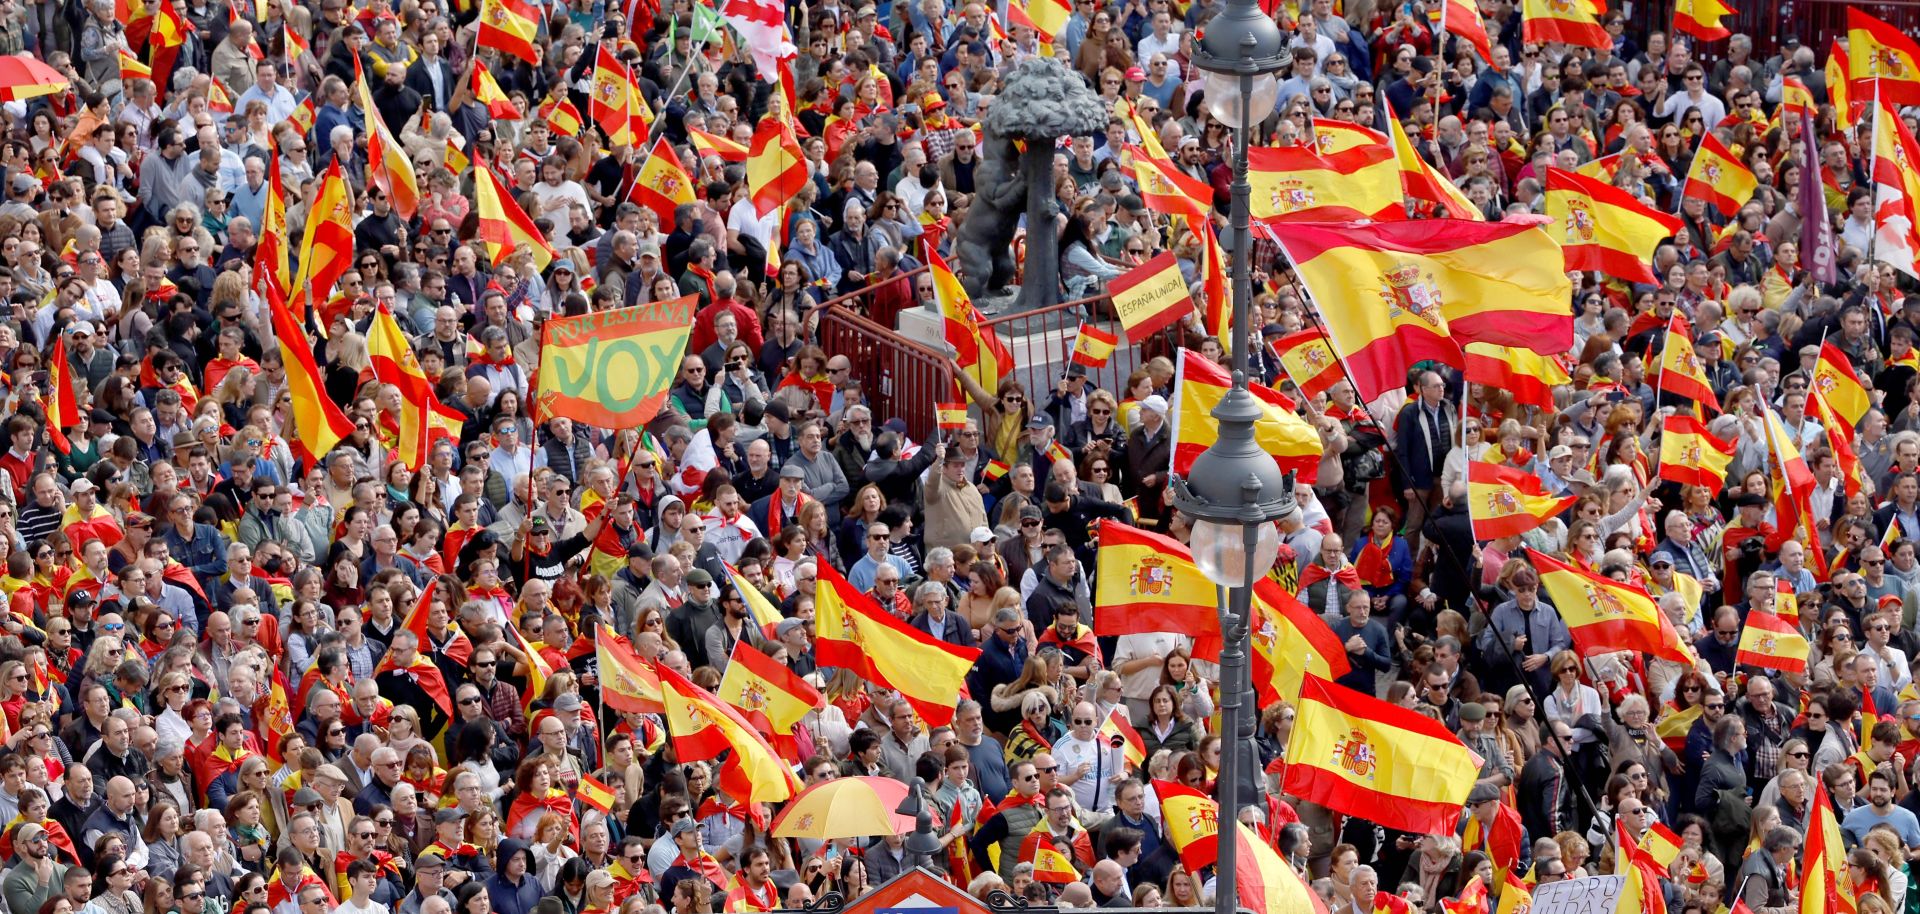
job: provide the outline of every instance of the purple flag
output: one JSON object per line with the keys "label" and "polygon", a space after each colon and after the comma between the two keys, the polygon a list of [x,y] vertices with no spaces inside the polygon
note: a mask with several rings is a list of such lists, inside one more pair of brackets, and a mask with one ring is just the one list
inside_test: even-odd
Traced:
{"label": "purple flag", "polygon": [[1815,281],[1821,283],[1835,283],[1839,279],[1830,218],[1826,203],[1823,184],[1819,175],[1820,157],[1812,119],[1803,112],[1801,116],[1802,166],[1797,197],[1797,206],[1802,219],[1800,238],[1801,263]]}

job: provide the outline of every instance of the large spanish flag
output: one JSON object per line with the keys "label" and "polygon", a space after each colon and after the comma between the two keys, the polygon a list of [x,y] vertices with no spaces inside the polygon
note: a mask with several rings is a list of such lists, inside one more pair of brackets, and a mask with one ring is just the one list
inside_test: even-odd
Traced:
{"label": "large spanish flag", "polygon": [[947,644],[893,616],[827,566],[821,566],[816,591],[816,657],[821,664],[849,668],[868,680],[901,692],[930,727],[950,724],[957,698],[964,693],[964,680],[981,651]]}
{"label": "large spanish flag", "polygon": [[1736,657],[1736,663],[1763,667],[1798,674],[1805,674],[1809,662],[1809,644],[1803,635],[1791,624],[1774,613],[1752,610],[1747,616],[1740,636]]}
{"label": "large spanish flag", "polygon": [[1202,653],[1201,644],[1210,642],[1212,654],[1221,650],[1216,586],[1196,567],[1188,547],[1167,536],[1148,532],[1108,518],[1099,522],[1093,629],[1097,635],[1111,636],[1157,632],[1186,633],[1196,638],[1195,654]]}
{"label": "large spanish flag", "polygon": [[1550,231],[1560,239],[1566,270],[1596,270],[1618,279],[1650,284],[1658,282],[1647,262],[1657,246],[1677,231],[1682,223],[1678,217],[1653,210],[1624,190],[1603,181],[1556,168],[1549,168],[1546,195],[1546,215],[1553,220]]}
{"label": "large spanish flag", "polygon": [[997,394],[1001,379],[1014,370],[1012,355],[993,330],[987,325],[960,281],[936,251],[929,248],[925,251],[930,272],[933,277],[935,294],[942,313],[945,341],[956,350],[955,365],[969,374],[988,392]]}
{"label": "large spanish flag", "polygon": [[1560,355],[1572,348],[1571,287],[1555,240],[1539,227],[1513,222],[1484,223],[1459,220],[1423,220],[1416,222],[1272,225],[1271,230],[1318,304],[1335,349],[1346,360],[1363,403],[1404,385],[1406,369],[1419,360],[1430,359],[1457,366],[1464,362],[1458,343],[1477,341],[1524,348],[1543,355]]}
{"label": "large spanish flag", "polygon": [[1235,820],[1234,837],[1237,851],[1236,884],[1241,908],[1259,914],[1329,914],[1325,902],[1275,849],[1246,824]]}
{"label": "large spanish flag", "polygon": [[1857,911],[1856,892],[1846,860],[1847,853],[1823,778],[1814,778],[1815,788],[1801,857],[1802,873],[1799,914],[1853,914]]}
{"label": "large spanish flag", "polygon": [[1130,145],[1127,150],[1132,159],[1134,175],[1142,198],[1150,208],[1158,212],[1185,215],[1203,220],[1209,217],[1213,193],[1209,185],[1181,171],[1165,158],[1154,156],[1147,149]]}
{"label": "large spanish flag", "polygon": [[[1299,695],[1303,678],[1309,674],[1331,681],[1351,671],[1351,665],[1341,641],[1322,618],[1303,604],[1271,577],[1262,577],[1255,585],[1252,603],[1256,614],[1251,630],[1253,686],[1263,707],[1278,701],[1293,701]],[[1195,656],[1202,658],[1197,641]]]}
{"label": "large spanish flag", "polygon": [[753,647],[742,638],[735,646],[722,679],[715,692],[716,696],[743,712],[764,714],[776,734],[789,734],[808,712],[825,706],[822,693],[787,667]]}
{"label": "large spanish flag", "polygon": [[1711,434],[1703,423],[1692,415],[1677,413],[1663,419],[1659,457],[1660,461],[1659,478],[1687,485],[1703,486],[1718,491],[1723,483],[1737,446],[1735,442],[1723,440]]}
{"label": "large spanish flag", "polygon": [[1726,217],[1732,217],[1752,198],[1758,187],[1758,181],[1753,172],[1730,151],[1716,136],[1709,132],[1701,139],[1683,188],[1683,196],[1700,199],[1717,209]]}
{"label": "large spanish flag", "polygon": [[1475,460],[1469,462],[1468,499],[1473,534],[1476,540],[1489,540],[1518,535],[1538,527],[1569,508],[1578,500],[1577,496],[1556,497],[1546,493],[1538,477],[1513,468]]}
{"label": "large spanish flag", "polygon": [[1728,37],[1732,33],[1720,20],[1738,12],[1720,0],[1677,0],[1674,8],[1673,21],[1673,31],[1687,33],[1708,42]]}
{"label": "large spanish flag", "polygon": [[698,299],[690,296],[569,317],[552,317],[542,325],[540,349],[541,370],[534,385],[533,413],[541,420],[559,416],[603,428],[625,428],[645,425],[665,406],[689,337]]}
{"label": "large spanish flag", "polygon": [[[1177,358],[1175,387],[1177,400],[1173,407],[1173,447],[1171,472],[1185,476],[1195,461],[1218,436],[1218,422],[1211,414],[1231,388],[1231,379],[1224,369],[1197,353],[1182,348]],[[1272,455],[1282,471],[1294,473],[1297,480],[1311,485],[1317,478],[1322,448],[1317,430],[1295,411],[1295,405],[1289,398],[1258,383],[1249,382],[1249,388],[1262,407],[1263,416],[1255,423],[1255,438],[1263,450]]]}
{"label": "large spanish flag", "polygon": [[292,428],[287,436],[294,451],[311,465],[325,458],[342,441],[354,432],[354,424],[325,391],[325,377],[318,367],[313,348],[300,325],[282,298],[277,284],[266,284],[265,288],[277,343],[285,365],[287,393],[291,400]]}
{"label": "large spanish flag", "polygon": [[631,713],[663,713],[662,683],[657,668],[638,657],[629,645],[608,626],[603,623],[596,628],[595,645],[603,703],[614,710]]}
{"label": "large spanish flag", "polygon": [[1447,217],[1475,221],[1484,221],[1486,217],[1450,179],[1417,153],[1403,125],[1389,103],[1387,120],[1397,168],[1400,173],[1402,188],[1409,198],[1444,208]]}
{"label": "large spanish flag", "polygon": [[[420,198],[420,182],[414,172],[409,154],[394,139],[383,118],[375,117],[367,121],[367,171],[369,179],[382,191],[386,193],[394,209],[405,219],[411,220],[417,211]],[[363,73],[359,57],[354,56],[355,87],[364,111],[377,111]]]}
{"label": "large spanish flag", "polygon": [[1616,581],[1558,561],[1530,548],[1526,555],[1540,575],[1541,584],[1584,656],[1620,650],[1630,650],[1691,665],[1694,653],[1669,622],[1652,597],[1641,587]]}
{"label": "large spanish flag", "polygon": [[1391,147],[1363,147],[1325,157],[1306,146],[1288,147],[1257,147],[1250,149],[1251,214],[1255,220],[1274,222],[1280,221],[1405,220],[1405,207],[1398,166]]}
{"label": "large spanish flag", "polygon": [[1464,346],[1466,380],[1506,391],[1519,403],[1537,406],[1544,410],[1554,410],[1553,388],[1571,383],[1571,379],[1557,358],[1547,357],[1525,349],[1475,342]]}
{"label": "large spanish flag", "polygon": [[1152,785],[1160,806],[1167,834],[1183,865],[1191,872],[1198,872],[1214,863],[1218,856],[1218,804],[1214,798],[1188,785],[1154,778]]}
{"label": "large spanish flag", "polygon": [[1920,104],[1920,45],[1899,30],[1853,6],[1848,6],[1848,38],[1849,94],[1861,98],[1877,96],[1884,103],[1900,106]]}
{"label": "large spanish flag", "polygon": [[1421,834],[1450,834],[1456,828],[1463,804],[1481,769],[1470,751],[1439,721],[1311,675],[1304,679],[1288,750],[1284,792],[1385,827]]}
{"label": "large spanish flag", "polygon": [[1657,386],[1659,390],[1685,397],[1718,412],[1721,407],[1699,361],[1693,344],[1691,325],[1676,312],[1670,320],[1656,367]]}
{"label": "large spanish flag", "polygon": [[71,443],[62,430],[82,424],[78,396],[74,385],[73,368],[67,356],[65,345],[66,338],[64,334],[56,336],[52,351],[49,355],[48,384],[50,395],[44,403],[49,437],[63,454],[71,453]]}
{"label": "large spanish flag", "polygon": [[1388,147],[1388,136],[1358,123],[1324,118],[1316,118],[1312,120],[1314,150],[1322,157],[1334,156],[1351,150],[1362,149],[1380,150]]}
{"label": "large spanish flag", "polygon": [[1872,158],[1874,241],[1872,248],[1874,259],[1888,263],[1910,276],[1920,277],[1920,268],[1916,268],[1916,258],[1920,258],[1920,170],[1920,145],[1893,108],[1882,99],[1875,103],[1876,113],[1873,136],[1874,153]]}
{"label": "large spanish flag", "polygon": [[1270,344],[1286,373],[1302,396],[1310,398],[1332,386],[1343,378],[1338,359],[1324,331],[1318,328],[1309,328],[1283,337]]}
{"label": "large spanish flag", "polygon": [[756,211],[762,218],[782,207],[796,195],[810,181],[803,153],[789,121],[779,116],[762,118],[753,135],[746,163],[746,170],[751,197]]}
{"label": "large spanish flag", "polygon": [[[1791,434],[1787,432],[1776,410],[1763,404],[1768,440],[1768,473],[1775,516],[1775,533],[1766,544],[1770,552],[1790,537],[1800,538],[1803,543],[1817,542],[1818,533],[1810,502],[1815,480]],[[1825,550],[1811,549],[1809,553],[1815,580],[1826,581],[1830,575]]]}
{"label": "large spanish flag", "polygon": [[796,795],[803,788],[793,771],[759,732],[734,708],[694,684],[669,667],[658,668],[665,718],[680,758],[712,758],[724,751],[731,753],[717,782],[727,784],[728,795],[741,804],[779,803]]}
{"label": "large spanish flag", "polygon": [[1862,383],[1849,357],[1832,339],[1824,340],[1814,371],[1812,383],[1826,403],[1852,426],[1857,427],[1872,405],[1868,390]]}
{"label": "large spanish flag", "polygon": [[1529,43],[1556,42],[1605,50],[1611,48],[1611,39],[1599,21],[1593,6],[1586,0],[1522,0],[1523,25],[1522,40]]}
{"label": "large spanish flag", "polygon": [[1640,850],[1649,857],[1662,869],[1669,868],[1684,846],[1683,839],[1664,823],[1652,823],[1644,836]]}

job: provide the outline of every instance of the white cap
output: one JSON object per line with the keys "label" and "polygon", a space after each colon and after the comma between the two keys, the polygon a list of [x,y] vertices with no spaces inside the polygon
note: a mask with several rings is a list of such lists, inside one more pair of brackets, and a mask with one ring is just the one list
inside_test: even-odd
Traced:
{"label": "white cap", "polygon": [[1165,398],[1156,394],[1147,397],[1140,401],[1140,407],[1164,416],[1168,410],[1168,404]]}

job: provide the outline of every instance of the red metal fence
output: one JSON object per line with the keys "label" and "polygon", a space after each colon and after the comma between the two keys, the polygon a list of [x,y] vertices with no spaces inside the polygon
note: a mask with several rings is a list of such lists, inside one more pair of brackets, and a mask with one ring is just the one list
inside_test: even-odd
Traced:
{"label": "red metal fence", "polygon": [[[952,358],[870,320],[862,313],[870,287],[831,299],[821,306],[818,333],[821,346],[828,355],[845,355],[851,362],[851,377],[860,381],[866,401],[880,420],[898,415],[907,422],[910,436],[921,442],[931,437],[935,429],[933,403],[947,399],[953,383]],[[924,267],[888,282],[911,282]]]}

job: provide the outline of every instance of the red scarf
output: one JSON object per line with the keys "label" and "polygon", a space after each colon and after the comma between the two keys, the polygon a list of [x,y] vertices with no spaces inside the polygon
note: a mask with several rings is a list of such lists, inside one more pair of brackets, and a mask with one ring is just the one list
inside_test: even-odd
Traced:
{"label": "red scarf", "polygon": [[1390,533],[1384,543],[1377,543],[1370,538],[1362,550],[1354,566],[1361,582],[1367,586],[1377,588],[1384,588],[1394,584],[1395,576],[1390,559],[1395,537]]}
{"label": "red scarf", "polygon": [[676,857],[670,866],[684,866],[707,878],[716,887],[725,887],[727,875],[713,856],[702,851],[695,860],[690,861],[682,854]]}
{"label": "red scarf", "polygon": [[469,364],[502,368],[512,367],[517,363],[510,347],[506,356],[498,359],[492,357],[488,351],[484,350],[469,357]]}
{"label": "red scarf", "polygon": [[714,290],[714,272],[697,264],[690,264],[687,270],[690,274],[701,279],[705,285],[707,302],[711,303],[717,300]]}
{"label": "red scarf", "polygon": [[[777,489],[770,499],[767,515],[767,529],[763,532],[769,541],[776,541],[779,533],[783,526],[784,502]],[[802,490],[798,495],[794,509],[795,519],[807,505],[815,500]]]}
{"label": "red scarf", "polygon": [[1297,590],[1303,590],[1323,580],[1331,578],[1352,589],[1361,589],[1361,577],[1355,565],[1350,564],[1337,571],[1332,571],[1315,562],[1302,571],[1296,584]]}
{"label": "red scarf", "polygon": [[1050,751],[1053,746],[1053,742],[1045,738],[1031,722],[1023,719],[1021,725],[1022,730],[1032,739],[1039,744],[1046,750]]}

